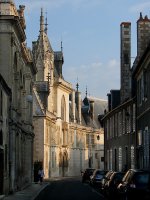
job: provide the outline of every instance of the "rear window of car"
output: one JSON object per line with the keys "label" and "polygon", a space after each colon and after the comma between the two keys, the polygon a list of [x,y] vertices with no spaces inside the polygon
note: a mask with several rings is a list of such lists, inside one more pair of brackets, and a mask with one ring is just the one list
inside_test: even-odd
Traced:
{"label": "rear window of car", "polygon": [[103,171],[97,171],[96,174],[101,175],[105,175],[105,172]]}
{"label": "rear window of car", "polygon": [[149,184],[149,180],[150,174],[148,173],[137,173],[134,178],[136,184],[139,185],[145,185]]}
{"label": "rear window of car", "polygon": [[86,172],[88,174],[92,174],[94,171],[94,169],[87,169]]}

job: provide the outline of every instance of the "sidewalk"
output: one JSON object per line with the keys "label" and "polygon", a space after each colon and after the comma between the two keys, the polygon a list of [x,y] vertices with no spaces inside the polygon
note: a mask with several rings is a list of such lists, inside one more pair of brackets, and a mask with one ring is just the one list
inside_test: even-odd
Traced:
{"label": "sidewalk", "polygon": [[6,200],[34,200],[43,189],[47,187],[50,183],[46,182],[43,182],[42,186],[41,184],[38,184],[32,183],[32,185],[23,190],[17,192],[11,195],[6,196],[3,198],[1,199]]}

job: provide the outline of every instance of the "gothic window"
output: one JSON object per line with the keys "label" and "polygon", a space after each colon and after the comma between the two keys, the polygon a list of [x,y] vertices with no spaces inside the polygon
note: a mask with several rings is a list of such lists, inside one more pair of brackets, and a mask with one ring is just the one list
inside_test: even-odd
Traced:
{"label": "gothic window", "polygon": [[61,100],[61,119],[64,121],[66,121],[66,106],[65,97],[63,96]]}
{"label": "gothic window", "polygon": [[67,145],[68,141],[67,140],[67,131],[63,129],[62,131],[63,133],[63,145]]}
{"label": "gothic window", "polygon": [[91,138],[91,144],[94,145],[94,135],[92,133]]}
{"label": "gothic window", "polygon": [[56,166],[56,157],[55,152],[52,152],[52,168],[55,168]]}
{"label": "gothic window", "polygon": [[46,169],[48,169],[48,152],[46,152],[46,156],[45,160],[46,164]]}
{"label": "gothic window", "polygon": [[89,134],[86,134],[86,145],[89,145]]}

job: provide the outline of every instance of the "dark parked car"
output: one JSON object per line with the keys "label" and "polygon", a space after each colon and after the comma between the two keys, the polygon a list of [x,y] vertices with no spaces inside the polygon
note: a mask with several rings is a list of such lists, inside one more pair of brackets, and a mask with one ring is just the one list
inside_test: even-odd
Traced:
{"label": "dark parked car", "polygon": [[86,168],[84,172],[80,172],[82,173],[82,182],[89,182],[90,181],[90,177],[93,173],[95,169],[93,168],[87,168],[87,170]]}
{"label": "dark parked car", "polygon": [[127,199],[125,200],[134,199],[146,200],[150,199],[150,171],[141,170],[137,170],[132,169],[128,170],[123,178],[121,183],[118,186],[118,191],[121,196],[121,199]]}
{"label": "dark parked car", "polygon": [[109,180],[107,180],[104,186],[104,194],[110,199],[111,199],[113,198],[114,200],[114,196],[117,200],[118,199],[117,196],[118,198],[117,188],[118,186],[121,182],[125,174],[125,172],[113,172],[111,175]]}
{"label": "dark parked car", "polygon": [[96,169],[95,171],[94,169],[93,175],[90,176],[90,185],[95,186],[101,186],[102,182],[102,180],[104,177],[106,173],[104,170]]}

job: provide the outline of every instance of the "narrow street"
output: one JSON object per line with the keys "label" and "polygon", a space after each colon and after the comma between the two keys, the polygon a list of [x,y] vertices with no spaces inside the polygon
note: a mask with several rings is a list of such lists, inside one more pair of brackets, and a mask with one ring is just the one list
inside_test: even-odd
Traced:
{"label": "narrow street", "polygon": [[95,190],[85,183],[83,184],[79,178],[65,178],[61,179],[57,179],[50,181],[50,185],[44,190],[40,193],[40,195],[34,200],[61,200],[81,200],[79,199],[86,200],[104,200],[103,196]]}

